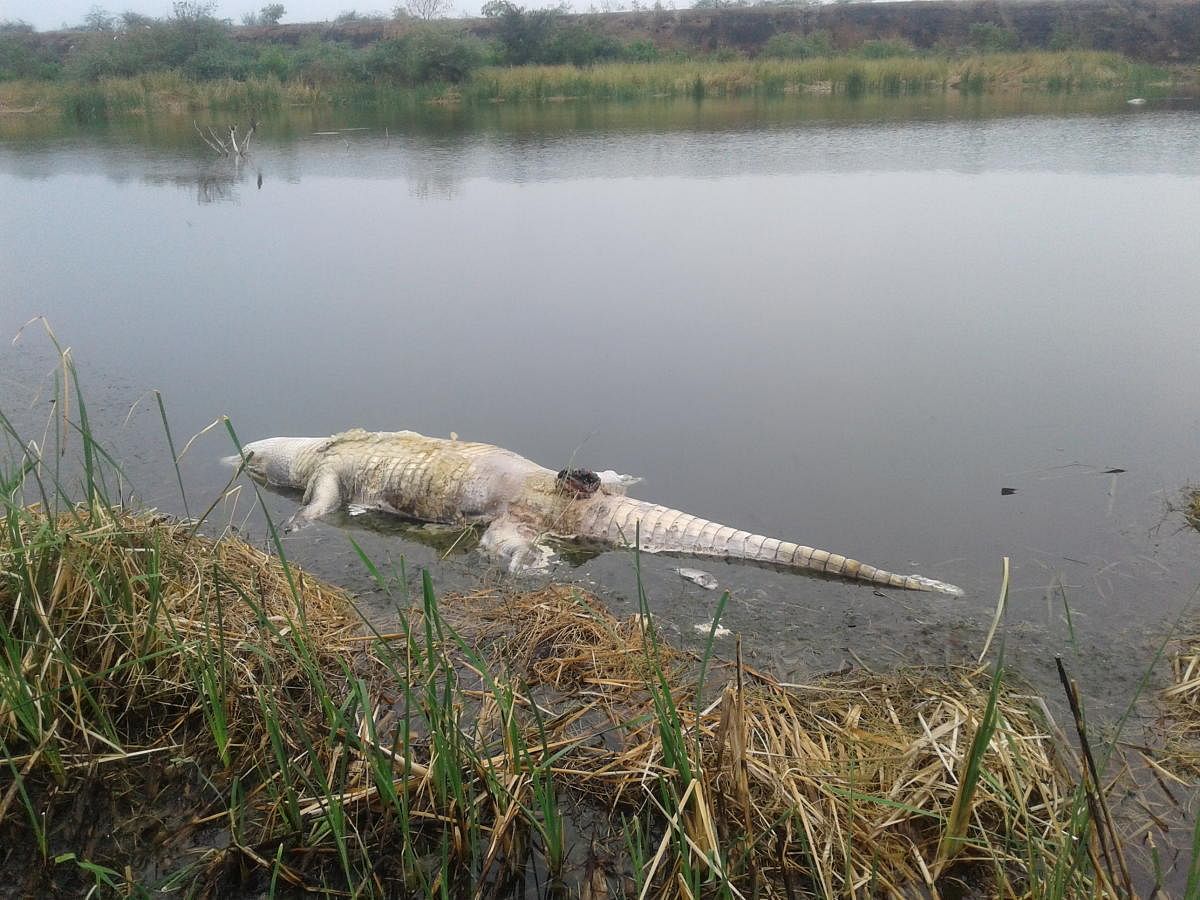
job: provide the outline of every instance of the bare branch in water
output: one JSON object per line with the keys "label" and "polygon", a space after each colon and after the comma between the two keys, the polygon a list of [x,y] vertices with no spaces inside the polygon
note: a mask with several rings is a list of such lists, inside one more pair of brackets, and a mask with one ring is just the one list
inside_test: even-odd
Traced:
{"label": "bare branch in water", "polygon": [[224,155],[229,156],[229,149],[221,139],[210,126],[208,129],[208,134],[212,139],[220,148],[220,152]]}
{"label": "bare branch in water", "polygon": [[227,151],[225,151],[219,141],[215,142],[203,133],[199,127],[197,121],[193,120],[194,127],[197,133],[201,138],[213,151],[223,155],[227,155]]}

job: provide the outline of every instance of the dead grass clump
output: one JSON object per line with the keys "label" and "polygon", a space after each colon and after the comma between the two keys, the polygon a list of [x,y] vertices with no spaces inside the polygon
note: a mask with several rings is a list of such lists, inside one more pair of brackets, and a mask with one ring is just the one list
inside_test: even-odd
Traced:
{"label": "dead grass clump", "polygon": [[1165,739],[1164,761],[1171,766],[1192,775],[1200,774],[1200,633],[1192,633],[1175,638],[1168,649],[1173,683],[1161,692],[1167,715]]}
{"label": "dead grass clump", "polygon": [[473,636],[476,642],[490,640],[489,657],[507,662],[516,671],[522,672],[530,684],[548,684],[560,691],[583,689],[629,690],[644,686],[654,672],[655,660],[671,679],[679,677],[683,654],[668,645],[658,644],[652,657],[643,652],[646,622],[637,616],[618,622],[598,599],[569,585],[552,585],[538,592],[500,597],[490,591],[457,599],[456,603],[470,608],[470,620],[462,623],[464,630],[472,629],[472,622],[485,625]]}
{"label": "dead grass clump", "polygon": [[[344,594],[302,574],[237,539],[214,541],[194,534],[192,526],[153,515],[116,512],[98,502],[51,518],[40,508],[7,507],[0,547],[0,842],[52,859],[75,859],[94,887],[127,890],[146,873],[166,864],[181,880],[220,883],[230,862],[255,858],[254,845],[304,824],[307,797],[320,796],[334,785],[348,739],[330,737],[355,725],[354,684],[358,623]],[[72,874],[31,866],[24,890],[40,895],[47,877],[61,890]],[[303,879],[281,861],[274,877],[299,884]],[[97,834],[112,842],[107,855],[96,843]]]}
{"label": "dead grass clump", "polygon": [[1196,489],[1188,492],[1184,509],[1184,516],[1189,525],[1200,531],[1200,489]]}
{"label": "dead grass clump", "polygon": [[[832,896],[866,886],[892,896],[945,887],[954,880],[989,884],[1007,895],[1021,896],[1060,866],[1067,884],[1083,889],[1089,880],[1073,869],[1072,822],[1078,799],[1059,748],[1026,697],[1003,685],[994,699],[994,730],[980,761],[983,775],[965,795],[973,739],[990,713],[991,677],[982,671],[913,669],[895,673],[821,677],[803,685],[785,685],[746,668],[720,662],[709,678],[717,683],[697,704],[698,662],[660,644],[641,616],[619,623],[594,598],[560,586],[521,596],[476,595],[455,601],[455,616],[487,622],[478,637],[532,686],[549,685],[562,692],[544,705],[547,717],[574,718],[582,706],[604,710],[610,742],[577,741],[551,769],[570,785],[595,790],[594,781],[606,782],[613,803],[661,813],[672,825],[655,833],[645,880],[674,886],[690,872],[730,881],[742,890],[754,884],[768,896],[791,896],[794,889]],[[681,772],[680,751],[690,757]]]}
{"label": "dead grass clump", "polygon": [[225,687],[226,717],[232,726],[241,721],[238,704],[254,700],[266,674],[283,683],[293,680],[300,662],[285,651],[287,635],[301,625],[314,663],[330,663],[351,645],[345,639],[358,631],[346,595],[296,570],[290,574],[266,554],[239,540],[213,541],[195,534],[189,525],[153,515],[124,515],[99,506],[91,510],[80,507],[51,521],[37,507],[9,517],[0,546],[0,610],[7,623],[5,636],[12,675],[24,681],[7,685],[23,702],[6,706],[0,717],[0,737],[8,747],[22,741],[40,747],[51,734],[60,753],[88,753],[112,745],[112,737],[97,730],[94,719],[98,710],[116,710],[125,724],[140,723],[145,738],[174,732],[179,722],[138,715],[143,704],[171,705],[186,719],[195,690],[195,670],[212,668]]}

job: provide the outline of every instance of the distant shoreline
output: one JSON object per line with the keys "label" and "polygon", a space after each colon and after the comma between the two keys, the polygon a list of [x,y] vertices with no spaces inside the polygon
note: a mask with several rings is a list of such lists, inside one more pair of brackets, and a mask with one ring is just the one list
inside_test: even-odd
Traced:
{"label": "distant shoreline", "polygon": [[503,103],[540,103],[576,100],[617,101],[682,98],[779,97],[790,95],[898,96],[1123,93],[1135,98],[1197,93],[1196,73],[1188,68],[1149,66],[1112,54],[1068,51],[966,55],[931,54],[870,60],[852,54],[797,60],[759,59],[603,63],[585,67],[535,65],[479,68],[460,84],[436,83],[408,87],[380,82],[365,83],[342,80],[320,85],[271,77],[199,80],[171,71],[85,82],[70,80],[0,82],[0,116],[59,115],[81,122],[147,115],[192,115],[206,111],[235,111],[258,115],[291,107],[350,106],[452,106]]}

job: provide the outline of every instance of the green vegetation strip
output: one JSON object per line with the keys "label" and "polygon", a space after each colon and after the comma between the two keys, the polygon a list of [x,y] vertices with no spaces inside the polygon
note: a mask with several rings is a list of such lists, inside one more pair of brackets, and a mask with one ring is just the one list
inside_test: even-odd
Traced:
{"label": "green vegetation strip", "polygon": [[357,105],[396,106],[425,103],[441,104],[577,100],[619,100],[824,94],[897,96],[949,92],[972,94],[1031,91],[1042,93],[1122,90],[1142,94],[1164,89],[1171,84],[1171,73],[1134,63],[1112,54],[1043,52],[954,57],[934,55],[884,59],[864,59],[846,55],[806,59],[705,60],[632,63],[612,62],[583,67],[564,65],[479,68],[459,82],[407,83],[382,79],[307,81],[299,78],[283,80],[271,75],[195,80],[175,70],[132,76],[108,76],[92,81],[0,81],[0,112],[59,112],[74,120],[89,121],[122,114],[189,113],[205,110],[246,110],[259,113],[301,105]]}
{"label": "green vegetation strip", "polygon": [[262,113],[292,105],[499,102],[572,99],[623,100],[654,97],[773,96],[800,92],[895,95],[950,91],[966,93],[1116,91],[1155,96],[1196,80],[1193,69],[1156,67],[1059,40],[1044,46],[1022,46],[1015,32],[989,22],[974,23],[958,45],[920,51],[898,37],[837,44],[828,30],[779,31],[747,51],[665,48],[642,36],[620,41],[587,17],[569,17],[556,10],[529,10],[497,0],[487,5],[485,29],[451,22],[382,21],[363,47],[309,33],[295,44],[273,39],[269,29],[252,39],[213,17],[206,3],[176,4],[176,15],[162,20],[129,14],[119,21],[101,16],[70,35],[38,35],[19,23],[0,23],[0,113],[52,111],[83,122],[116,115],[239,109]]}

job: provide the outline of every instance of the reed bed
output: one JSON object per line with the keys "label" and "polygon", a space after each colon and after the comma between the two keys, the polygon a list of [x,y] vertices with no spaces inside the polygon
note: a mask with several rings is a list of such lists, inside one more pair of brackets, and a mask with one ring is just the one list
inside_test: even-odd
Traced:
{"label": "reed bed", "polygon": [[1116,54],[1082,51],[1067,53],[1040,52],[983,54],[966,56],[930,55],[873,59],[844,55],[792,60],[769,59],[670,61],[642,63],[609,63],[580,68],[569,66],[529,66],[481,69],[462,89],[463,95],[473,99],[512,101],[568,98],[623,99],[647,97],[776,95],[803,92],[859,94],[914,94],[950,90],[969,92],[1113,90],[1169,81],[1168,72],[1132,62]]}
{"label": "reed bed", "polygon": [[24,870],[19,890],[206,891],[232,895],[297,890],[370,896],[495,895],[519,888],[590,885],[591,896],[829,896],[857,890],[894,897],[964,883],[1022,897],[1057,878],[1065,896],[1096,896],[1106,885],[1061,751],[1025,697],[983,671],[954,670],[832,676],[787,686],[743,665],[690,655],[665,644],[648,614],[617,621],[596,598],[564,585],[529,594],[481,593],[439,603],[428,577],[394,634],[378,634],[363,625],[346,595],[232,536],[210,541],[190,524],[95,504],[48,516],[42,508],[8,505],[0,560],[0,839],[41,862]]}
{"label": "reed bed", "polygon": [[92,82],[62,81],[47,82],[16,81],[0,83],[0,112],[59,112],[71,119],[83,122],[101,120],[114,116],[142,116],[156,114],[184,115],[209,110],[268,112],[290,106],[307,106],[335,102],[340,94],[298,81],[282,81],[273,77],[252,78],[237,80],[228,78],[205,81],[191,80],[178,71],[164,70],[131,77],[111,77]]}

